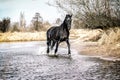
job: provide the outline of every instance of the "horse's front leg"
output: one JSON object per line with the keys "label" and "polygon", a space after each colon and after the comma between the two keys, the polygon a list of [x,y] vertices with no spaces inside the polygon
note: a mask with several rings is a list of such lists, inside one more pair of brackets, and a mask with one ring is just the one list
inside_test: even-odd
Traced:
{"label": "horse's front leg", "polygon": [[71,53],[69,40],[68,38],[66,41],[68,48],[68,53],[70,56]]}
{"label": "horse's front leg", "polygon": [[55,44],[55,41],[52,41],[51,49],[52,51]]}

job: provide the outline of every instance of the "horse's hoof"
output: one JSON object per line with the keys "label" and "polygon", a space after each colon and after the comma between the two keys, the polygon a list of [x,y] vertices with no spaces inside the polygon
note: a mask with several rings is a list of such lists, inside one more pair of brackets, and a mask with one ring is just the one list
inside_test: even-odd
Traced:
{"label": "horse's hoof", "polygon": [[54,56],[57,56],[57,54],[54,54]]}
{"label": "horse's hoof", "polygon": [[54,54],[55,57],[58,57],[58,54]]}
{"label": "horse's hoof", "polygon": [[68,54],[69,57],[71,57],[71,54]]}
{"label": "horse's hoof", "polygon": [[49,53],[45,54],[49,56]]}

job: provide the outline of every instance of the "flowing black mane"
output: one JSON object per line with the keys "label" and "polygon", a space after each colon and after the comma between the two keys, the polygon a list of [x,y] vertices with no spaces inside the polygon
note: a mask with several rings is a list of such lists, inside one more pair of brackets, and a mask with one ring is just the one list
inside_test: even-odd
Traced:
{"label": "flowing black mane", "polygon": [[49,48],[50,46],[52,50],[54,46],[56,43],[55,55],[58,49],[59,43],[65,41],[66,41],[66,42],[68,46],[68,54],[71,54],[69,40],[69,31],[71,28],[71,24],[72,18],[71,20],[72,16],[72,15],[67,14],[63,22],[60,26],[52,27],[49,29],[48,28],[47,35],[47,53],[49,53]]}

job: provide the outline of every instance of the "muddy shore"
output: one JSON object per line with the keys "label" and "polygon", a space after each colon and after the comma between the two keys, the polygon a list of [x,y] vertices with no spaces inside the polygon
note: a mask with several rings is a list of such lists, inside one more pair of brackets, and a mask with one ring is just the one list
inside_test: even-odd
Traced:
{"label": "muddy shore", "polygon": [[[72,42],[71,46],[72,44],[72,48],[76,49],[79,53],[81,55],[85,55],[93,57],[98,57],[103,59],[116,60],[114,61],[119,60],[120,60],[120,49],[119,48],[115,48],[111,43],[111,46],[103,45],[99,45],[99,43],[97,42],[84,42],[78,41],[80,42]],[[114,47],[111,47],[112,46]]]}

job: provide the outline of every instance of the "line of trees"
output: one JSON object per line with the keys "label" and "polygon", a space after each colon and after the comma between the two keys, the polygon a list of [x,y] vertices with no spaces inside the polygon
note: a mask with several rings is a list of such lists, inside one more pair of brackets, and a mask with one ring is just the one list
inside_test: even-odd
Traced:
{"label": "line of trees", "polygon": [[[73,14],[74,18],[73,22],[74,28],[84,28],[97,29],[95,28],[107,29],[112,27],[116,27],[119,26],[120,28],[120,0],[53,0],[54,4],[51,4],[62,10],[68,13]],[[45,25],[50,25],[50,23],[48,22],[44,22],[42,17],[41,17],[40,13],[35,13],[35,15],[31,21],[31,25],[28,27],[26,27],[26,22],[25,18],[24,13],[20,13],[20,22],[17,22],[13,23],[10,27],[10,18],[4,18],[4,19],[0,21],[0,32],[5,32],[9,30],[12,31],[35,31],[46,30],[43,28],[46,28]],[[57,24],[60,24],[61,20],[58,18],[56,21]]]}
{"label": "line of trees", "polygon": [[1,21],[0,22],[0,32],[4,32],[3,33],[8,31],[10,26],[10,18],[5,18]]}
{"label": "line of trees", "polygon": [[32,20],[32,22],[31,20],[34,30],[39,31],[43,28],[43,19],[40,14],[41,13],[35,13],[35,15]]}
{"label": "line of trees", "polygon": [[11,18],[2,18],[4,19],[0,21],[0,32],[5,32],[9,31],[13,32],[17,31],[18,32],[33,31],[37,31],[46,30],[48,28],[50,27],[48,26],[52,25],[47,21],[43,21],[43,19],[40,14],[41,13],[36,12],[38,13],[35,13],[35,15],[32,19],[30,24],[32,24],[27,26],[26,27],[26,22],[24,13],[21,12],[20,15],[19,22],[17,22],[9,23],[11,22],[10,19]]}
{"label": "line of trees", "polygon": [[74,15],[74,19],[73,23],[76,28],[88,28],[93,29],[98,28],[107,29],[111,27],[113,27],[120,26],[120,0],[54,0],[54,3],[52,5],[58,8],[63,10],[64,11],[68,13],[70,13]]}

